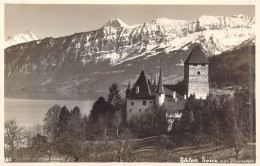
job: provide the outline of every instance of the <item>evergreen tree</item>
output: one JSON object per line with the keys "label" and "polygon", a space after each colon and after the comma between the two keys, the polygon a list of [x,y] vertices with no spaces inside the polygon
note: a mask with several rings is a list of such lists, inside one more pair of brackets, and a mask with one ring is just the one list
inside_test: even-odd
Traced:
{"label": "evergreen tree", "polygon": [[110,88],[109,87],[109,92],[107,100],[108,103],[112,105],[115,109],[116,111],[119,110],[121,102],[122,102],[122,98],[119,92],[121,91],[119,90],[117,85],[114,82]]}
{"label": "evergreen tree", "polygon": [[182,116],[180,122],[180,131],[185,132],[189,132],[189,131],[191,127],[191,123],[194,122],[194,112],[197,106],[196,107],[197,103],[197,102],[194,95],[190,95],[190,97],[188,98],[186,103],[185,106],[184,110],[182,112]]}
{"label": "evergreen tree", "polygon": [[81,115],[79,107],[74,107],[74,108],[70,113],[65,105],[63,108],[62,106],[61,112],[59,118],[59,124],[60,134],[56,142],[56,147],[58,151],[62,154],[67,155],[74,157],[74,161],[76,161],[76,162],[80,160],[84,152],[84,142],[86,137],[84,136],[85,134],[82,126],[82,122]]}
{"label": "evergreen tree", "polygon": [[91,122],[96,122],[99,118],[99,117],[103,115],[107,115],[109,116],[113,113],[113,109],[111,105],[107,103],[103,97],[99,97],[99,99],[94,103],[91,111],[90,112],[90,117],[89,115]]}
{"label": "evergreen tree", "polygon": [[76,136],[80,135],[82,130],[82,122],[81,115],[79,107],[76,106],[71,112],[69,118],[70,129],[69,133]]}
{"label": "evergreen tree", "polygon": [[102,97],[100,97],[94,104],[90,113],[89,120],[90,118],[90,126],[93,130],[98,131],[98,135],[105,138],[105,140],[112,129],[111,126],[112,128],[113,119],[115,110],[112,105],[105,101],[106,100]]}
{"label": "evergreen tree", "polygon": [[66,106],[63,106],[61,109],[61,111],[58,118],[58,133],[59,135],[64,134],[67,132],[68,132],[70,126],[69,125],[69,119],[70,113]]}

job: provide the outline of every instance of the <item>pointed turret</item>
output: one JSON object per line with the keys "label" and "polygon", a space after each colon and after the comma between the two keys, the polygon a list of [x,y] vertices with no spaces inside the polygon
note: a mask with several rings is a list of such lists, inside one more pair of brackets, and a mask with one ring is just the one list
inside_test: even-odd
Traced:
{"label": "pointed turret", "polygon": [[126,98],[128,98],[132,95],[131,94],[130,81],[130,79],[128,85],[126,92],[125,90],[126,96]]}
{"label": "pointed turret", "polygon": [[162,76],[162,71],[160,67],[160,72],[158,86],[156,92],[156,103],[158,106],[162,106],[164,104],[165,98],[165,92],[163,87]]}
{"label": "pointed turret", "polygon": [[160,73],[159,78],[158,87],[156,91],[156,93],[161,94],[165,94],[165,92],[163,87],[162,76],[162,72],[160,67]]}
{"label": "pointed turret", "polygon": [[126,89],[130,89],[130,80],[129,78],[128,88]]}

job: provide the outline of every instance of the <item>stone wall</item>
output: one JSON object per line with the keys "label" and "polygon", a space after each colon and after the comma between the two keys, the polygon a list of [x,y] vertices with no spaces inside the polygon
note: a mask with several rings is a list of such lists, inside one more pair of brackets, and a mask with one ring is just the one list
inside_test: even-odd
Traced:
{"label": "stone wall", "polygon": [[185,66],[185,78],[188,91],[188,96],[195,93],[196,98],[200,99],[198,98],[206,99],[206,98],[209,93],[209,89],[208,74],[208,64],[204,65],[206,66],[200,65],[193,65]]}

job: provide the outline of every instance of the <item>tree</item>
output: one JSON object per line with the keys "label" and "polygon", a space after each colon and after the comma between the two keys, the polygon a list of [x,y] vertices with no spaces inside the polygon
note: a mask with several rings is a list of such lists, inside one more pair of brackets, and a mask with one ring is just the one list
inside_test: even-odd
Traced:
{"label": "tree", "polygon": [[158,135],[167,133],[168,123],[167,119],[166,118],[166,114],[167,110],[166,109],[164,106],[159,107],[155,106],[152,107],[147,109],[147,112],[138,116],[135,116],[131,125],[131,129],[136,131],[139,133],[147,136],[148,135]]}
{"label": "tree", "polygon": [[239,152],[240,152],[245,145],[246,141],[246,140],[241,130],[241,128],[240,130],[236,124],[235,122],[232,135],[234,142],[232,143],[234,148],[234,150],[236,154],[236,159],[238,159]]}
{"label": "tree", "polygon": [[37,160],[41,154],[45,154],[46,153],[48,148],[48,144],[47,137],[42,135],[41,134],[37,132],[37,134],[33,137],[32,138],[32,143],[30,148],[28,149],[31,149],[32,153],[31,154],[31,161],[37,161]]}
{"label": "tree", "polygon": [[112,114],[113,112],[113,108],[107,103],[103,97],[99,97],[99,99],[94,103],[91,111],[90,112],[89,118],[92,123],[93,121],[93,123],[99,119],[99,115],[100,116],[103,114]]}
{"label": "tree", "polygon": [[46,153],[48,144],[47,145],[48,141],[47,143],[47,137],[42,135],[42,126],[38,124],[34,125],[34,126],[32,130],[33,136],[31,139],[31,146],[27,149],[31,151],[30,152],[31,161],[37,161],[37,160],[40,156],[42,154]]}
{"label": "tree", "polygon": [[84,152],[84,141],[85,141],[83,136],[81,135],[73,136],[69,134],[63,134],[58,137],[56,143],[56,148],[59,152],[61,154],[73,157],[75,162],[81,161],[80,160],[82,156],[83,158]]}
{"label": "tree", "polygon": [[89,119],[91,124],[90,126],[96,128],[93,130],[98,130],[101,137],[104,137],[106,140],[108,137],[107,138],[109,131],[112,131],[111,127],[112,127],[114,115],[115,111],[112,105],[105,101],[106,100],[102,97],[100,97],[94,104],[90,113]]}
{"label": "tree", "polygon": [[93,141],[99,140],[100,133],[102,132],[100,128],[98,123],[95,123],[85,116],[83,119],[82,125],[83,127],[83,134],[84,140]]}
{"label": "tree", "polygon": [[74,161],[77,162],[83,157],[84,151],[84,145],[85,137],[84,135],[82,122],[80,110],[77,106],[70,112],[68,110],[65,105],[63,108],[62,106],[61,112],[59,116],[59,122],[58,124],[60,133],[56,141],[56,147],[58,151],[62,154],[74,157]]}
{"label": "tree", "polygon": [[81,115],[79,107],[76,106],[71,112],[69,117],[70,131],[69,130],[70,134],[77,135],[82,131],[82,122]]}
{"label": "tree", "polygon": [[248,116],[248,112],[249,110],[246,103],[249,100],[246,100],[244,95],[242,94],[244,93],[236,92],[233,97],[229,98],[228,102],[227,103],[227,109],[228,107],[226,114],[227,119],[225,120],[229,121],[227,123],[229,126],[229,132],[228,139],[227,143],[233,147],[236,154],[236,158],[238,158],[239,153],[247,142],[245,135],[248,131],[248,127],[243,127],[248,123],[247,119],[249,118]]}
{"label": "tree", "polygon": [[109,92],[107,100],[108,103],[112,105],[115,109],[116,110],[118,110],[120,107],[121,101],[122,103],[122,98],[119,92],[121,91],[119,90],[117,85],[114,82],[110,88],[109,87]]}
{"label": "tree", "polygon": [[113,149],[112,151],[116,156],[118,160],[118,162],[129,161],[131,161],[131,157],[133,156],[133,152],[131,146],[131,142],[130,140],[134,138],[130,130],[129,129],[125,129],[121,134],[120,136],[120,140],[117,140],[112,148]]}
{"label": "tree", "polygon": [[30,147],[32,143],[32,139],[33,135],[32,137],[32,132],[27,129],[24,131],[25,136],[25,140],[27,144],[27,147]]}
{"label": "tree", "polygon": [[116,151],[115,149],[113,152],[117,157],[118,158],[118,162],[122,162],[122,157],[126,156],[125,155],[127,150],[124,150],[125,145],[126,141],[124,140],[121,141],[119,141],[120,145],[120,146],[119,150]]}
{"label": "tree", "polygon": [[61,107],[59,105],[55,105],[51,107],[47,112],[45,116],[44,121],[43,130],[44,130],[47,135],[48,133],[49,139],[50,137],[51,142],[55,142],[56,137],[57,139],[58,129],[58,118],[61,111]]}
{"label": "tree", "polygon": [[5,159],[9,161],[13,162],[16,160],[15,155],[15,153],[18,149],[20,147],[24,144],[23,143],[25,137],[24,132],[24,128],[18,126],[16,121],[14,120],[8,120],[10,121],[6,121],[4,125],[5,129],[4,139],[5,143]]}
{"label": "tree", "polygon": [[122,123],[122,115],[121,111],[117,111],[115,114],[114,119],[114,124],[116,128],[116,132],[118,139],[119,137],[119,130]]}
{"label": "tree", "polygon": [[191,127],[191,123],[195,122],[194,121],[194,112],[197,107],[197,102],[195,98],[195,95],[190,95],[186,102],[184,110],[182,112],[182,116],[180,122],[180,131],[185,132],[189,132]]}
{"label": "tree", "polygon": [[64,134],[68,132],[69,130],[69,119],[70,113],[66,106],[63,106],[61,109],[61,111],[58,117],[58,127],[57,129],[58,135]]}

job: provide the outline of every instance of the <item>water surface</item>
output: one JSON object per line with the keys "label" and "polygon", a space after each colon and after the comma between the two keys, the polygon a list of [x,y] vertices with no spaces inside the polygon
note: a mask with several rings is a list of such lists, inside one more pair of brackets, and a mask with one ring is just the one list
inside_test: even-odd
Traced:
{"label": "water surface", "polygon": [[31,127],[38,124],[43,124],[43,120],[49,108],[56,104],[60,105],[61,107],[65,105],[66,105],[69,110],[73,109],[76,105],[80,108],[82,116],[87,115],[88,115],[91,109],[94,102],[94,100],[79,100],[81,101],[73,100],[57,100],[37,99],[33,99],[11,98],[7,98],[5,97],[4,101],[5,121],[9,120],[14,119],[17,121],[18,125],[26,127]]}

